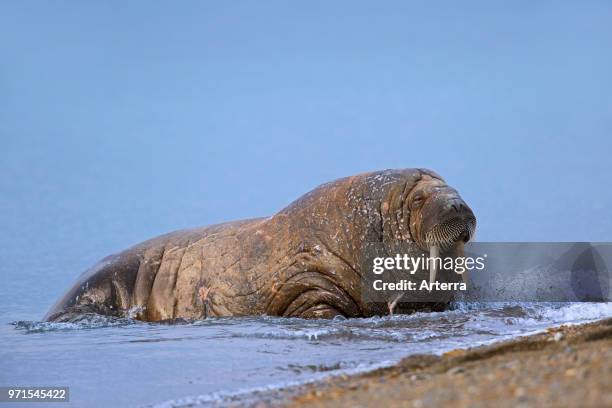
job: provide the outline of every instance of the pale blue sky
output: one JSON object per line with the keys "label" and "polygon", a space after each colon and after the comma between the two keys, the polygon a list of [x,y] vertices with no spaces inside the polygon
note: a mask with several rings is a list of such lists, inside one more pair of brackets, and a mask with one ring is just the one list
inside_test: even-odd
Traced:
{"label": "pale blue sky", "polygon": [[3,1],[0,5],[0,211],[8,247],[70,241],[78,230],[80,248],[67,245],[65,257],[87,252],[83,264],[138,241],[172,229],[271,214],[320,183],[351,174],[384,168],[427,167],[436,170],[460,191],[479,219],[478,240],[545,241],[612,240],[612,160],[612,3],[605,1],[496,2],[220,1],[113,1]]}

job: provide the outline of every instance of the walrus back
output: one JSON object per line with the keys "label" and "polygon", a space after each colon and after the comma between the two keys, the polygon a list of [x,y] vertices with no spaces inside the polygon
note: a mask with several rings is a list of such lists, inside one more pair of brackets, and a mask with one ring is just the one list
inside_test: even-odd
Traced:
{"label": "walrus back", "polygon": [[[206,257],[215,255],[203,249],[207,246],[215,245],[224,240],[233,242],[236,232],[256,223],[262,219],[252,219],[172,232],[141,243],[120,253],[106,257],[82,274],[73,286],[50,310],[44,319],[48,321],[72,321],[90,313],[111,316],[123,317],[127,316],[150,321],[173,319],[177,316],[195,318],[205,317],[206,309],[197,292],[200,282],[208,280],[208,275],[219,275],[215,268],[203,268],[200,257],[206,253]],[[186,275],[189,279],[188,285],[181,282]],[[179,312],[176,307],[188,308],[187,312],[183,311]],[[190,261],[195,255],[197,263]],[[229,245],[221,245],[229,249]]]}

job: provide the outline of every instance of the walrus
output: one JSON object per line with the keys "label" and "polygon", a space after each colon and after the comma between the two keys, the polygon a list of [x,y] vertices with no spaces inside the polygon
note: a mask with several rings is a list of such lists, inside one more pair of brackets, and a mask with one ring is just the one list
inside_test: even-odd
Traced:
{"label": "walrus", "polygon": [[[363,317],[400,313],[402,303],[410,299],[390,299],[386,304],[364,302],[360,293],[365,243],[378,243],[391,252],[401,243],[410,243],[436,256],[447,253],[458,254],[475,233],[476,219],[472,211],[455,190],[433,171],[425,169],[401,169],[372,172],[339,179],[322,185],[302,196],[271,217],[251,219],[173,232],[138,244],[118,254],[108,256],[82,274],[75,284],[51,309],[44,318],[49,321],[67,321],[89,313],[123,317],[127,316],[146,321],[197,320],[211,317],[263,315],[308,318]],[[432,269],[430,279],[436,280],[436,271]]]}

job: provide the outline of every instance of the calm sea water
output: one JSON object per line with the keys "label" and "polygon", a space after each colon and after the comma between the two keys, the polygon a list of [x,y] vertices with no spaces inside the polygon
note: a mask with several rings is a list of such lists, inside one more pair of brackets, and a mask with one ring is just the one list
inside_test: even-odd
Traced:
{"label": "calm sea water", "polygon": [[[10,157],[3,163],[0,188],[0,386],[70,386],[71,406],[102,407],[185,406],[231,400],[248,402],[253,392],[314,379],[343,372],[354,372],[392,363],[409,354],[429,352],[440,353],[450,349],[486,343],[568,322],[581,322],[612,316],[612,304],[528,305],[501,305],[461,306],[456,310],[442,313],[382,318],[320,321],[268,318],[214,319],[175,325],[153,324],[89,316],[79,323],[65,324],[40,323],[42,316],[83,270],[104,256],[142,240],[170,230],[217,221],[202,189],[194,189],[187,181],[163,184],[176,190],[155,192],[157,200],[145,199],[161,184],[92,184],[96,177],[89,166],[81,173],[62,167],[33,146],[28,152],[41,153],[28,158]],[[99,180],[119,179],[118,174],[107,175]]]}

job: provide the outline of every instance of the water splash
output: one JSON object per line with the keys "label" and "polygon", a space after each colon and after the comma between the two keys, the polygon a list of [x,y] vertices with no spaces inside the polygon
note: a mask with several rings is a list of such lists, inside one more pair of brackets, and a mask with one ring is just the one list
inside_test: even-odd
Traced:
{"label": "water splash", "polygon": [[21,330],[27,333],[34,333],[79,330],[85,330],[127,326],[144,323],[128,318],[122,318],[98,315],[99,314],[85,314],[70,322],[57,322],[35,321],[17,321],[12,323],[16,330]]}

